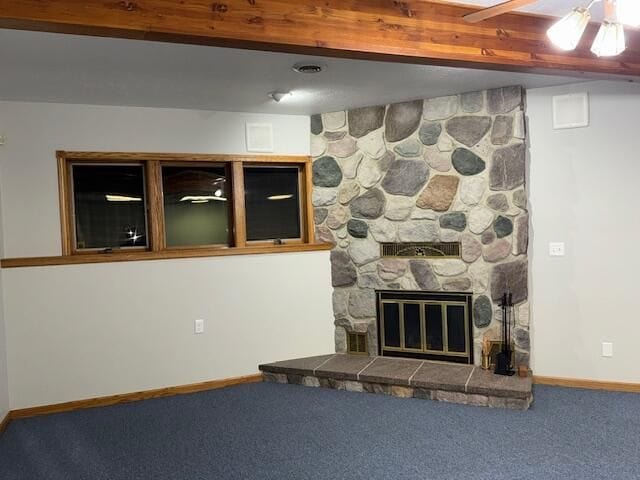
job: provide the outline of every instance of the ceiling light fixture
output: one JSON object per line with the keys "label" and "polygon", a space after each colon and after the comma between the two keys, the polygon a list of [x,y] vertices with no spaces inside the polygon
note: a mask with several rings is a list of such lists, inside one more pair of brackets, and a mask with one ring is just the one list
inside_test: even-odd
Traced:
{"label": "ceiling light fixture", "polygon": [[142,197],[136,197],[120,195],[112,194],[106,194],[105,197],[107,201],[112,202],[138,202],[142,201]]}
{"label": "ceiling light fixture", "polygon": [[193,203],[202,203],[206,202],[210,200],[221,201],[227,201],[227,198],[219,196],[214,196],[216,195],[210,196],[209,195],[205,196],[189,195],[187,196],[183,196],[180,200],[180,202],[186,201],[190,201]]}
{"label": "ceiling light fixture", "polygon": [[591,15],[588,9],[580,8],[575,9],[553,25],[547,32],[549,39],[559,48],[566,51],[574,50],[577,46],[591,18]]}
{"label": "ceiling light fixture", "polygon": [[293,194],[284,194],[280,195],[275,195],[267,197],[268,200],[284,200],[289,199],[293,197]]}
{"label": "ceiling light fixture", "polygon": [[599,57],[615,56],[625,51],[626,45],[623,24],[616,22],[610,22],[605,20],[602,24],[591,48],[592,52]]}
{"label": "ceiling light fixture", "polygon": [[269,99],[270,98],[277,103],[278,103],[283,99],[288,96],[291,95],[291,92],[286,92],[274,91],[269,93],[268,94]]}

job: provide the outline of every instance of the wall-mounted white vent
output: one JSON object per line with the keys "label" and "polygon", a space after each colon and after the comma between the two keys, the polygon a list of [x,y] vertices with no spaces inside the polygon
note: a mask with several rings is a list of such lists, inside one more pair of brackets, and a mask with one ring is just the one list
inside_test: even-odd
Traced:
{"label": "wall-mounted white vent", "polygon": [[589,125],[589,98],[587,92],[564,95],[552,96],[553,112],[553,129],[564,129],[586,127]]}
{"label": "wall-mounted white vent", "polygon": [[273,152],[274,150],[272,125],[265,123],[246,123],[246,148],[248,152]]}

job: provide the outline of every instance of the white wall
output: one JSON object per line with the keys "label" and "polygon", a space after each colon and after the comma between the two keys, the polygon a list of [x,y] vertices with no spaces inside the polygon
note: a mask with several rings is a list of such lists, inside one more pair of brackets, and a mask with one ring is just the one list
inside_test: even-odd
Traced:
{"label": "white wall", "polygon": [[[530,196],[532,216],[532,314],[533,368],[536,375],[618,381],[640,382],[640,294],[637,287],[640,264],[637,241],[640,237],[640,217],[638,210],[640,171],[640,86],[621,83],[595,82],[561,87],[528,90],[527,97],[530,137]],[[589,91],[591,108],[590,127],[570,130],[552,130],[551,95]],[[552,241],[566,241],[566,257],[549,257],[547,244]],[[602,358],[601,342],[614,342],[614,358]]]}
{"label": "white wall", "polygon": [[[4,293],[10,401],[12,409],[256,373],[258,363],[330,352],[333,346],[329,252],[300,253],[9,269],[2,270]],[[86,150],[215,153],[245,153],[244,121],[273,123],[276,154],[309,154],[309,118],[301,116],[259,115],[179,110],[0,102],[0,135],[5,135],[8,143],[0,149],[0,184],[6,257],[60,255],[60,235],[55,150]],[[202,335],[193,335],[193,320],[204,317],[206,332]]]}

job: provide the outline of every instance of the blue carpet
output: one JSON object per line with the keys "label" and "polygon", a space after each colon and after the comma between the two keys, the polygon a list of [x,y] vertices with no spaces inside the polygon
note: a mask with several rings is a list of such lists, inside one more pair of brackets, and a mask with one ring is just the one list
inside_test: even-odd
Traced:
{"label": "blue carpet", "polygon": [[101,480],[344,479],[497,480],[536,479],[547,480],[640,479],[640,395],[597,392],[546,387],[535,387],[535,405],[527,412],[464,406],[436,402],[286,385],[264,383],[103,408],[72,412],[12,422],[0,440],[0,480]]}

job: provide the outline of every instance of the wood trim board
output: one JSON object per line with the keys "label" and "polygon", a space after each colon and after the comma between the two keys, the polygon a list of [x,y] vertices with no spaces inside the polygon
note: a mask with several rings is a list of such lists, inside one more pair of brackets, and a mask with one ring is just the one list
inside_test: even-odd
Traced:
{"label": "wood trim board", "polygon": [[0,422],[0,435],[5,431],[7,427],[10,422],[11,418],[11,412],[8,412],[5,416]]}
{"label": "wood trim board", "polygon": [[544,376],[540,376],[534,375],[533,380],[535,384],[563,387],[619,392],[640,393],[640,383],[606,381],[583,379],[568,378]]}

